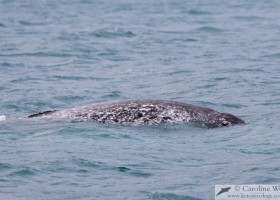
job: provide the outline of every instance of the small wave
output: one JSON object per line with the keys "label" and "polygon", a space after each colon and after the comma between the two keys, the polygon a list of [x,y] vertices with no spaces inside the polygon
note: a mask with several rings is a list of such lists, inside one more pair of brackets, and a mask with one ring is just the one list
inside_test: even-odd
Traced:
{"label": "small wave", "polygon": [[201,27],[194,30],[194,31],[199,32],[214,33],[219,33],[224,31],[225,30],[221,29],[209,26],[203,26],[205,27]]}
{"label": "small wave", "polygon": [[178,75],[186,74],[190,74],[194,72],[190,70],[175,70],[177,71],[172,71],[164,74],[168,75],[172,75],[170,76],[175,75],[180,74]]}
{"label": "small wave", "polygon": [[115,91],[117,90],[109,92],[108,93],[102,96],[102,98],[109,99],[115,99],[123,97],[122,96],[121,91]]}
{"label": "small wave", "polygon": [[5,62],[3,63],[1,63],[1,67],[12,67],[13,65],[9,63]]}
{"label": "small wave", "polygon": [[10,173],[8,176],[22,176],[20,177],[27,176],[32,176],[37,174],[38,172],[38,170],[31,168],[22,168],[24,169],[20,169]]}
{"label": "small wave", "polygon": [[202,200],[200,199],[195,197],[182,195],[178,195],[171,193],[153,193],[149,195],[150,198],[148,199],[157,200]]}
{"label": "small wave", "polygon": [[262,58],[275,59],[280,59],[280,53],[277,53],[273,54],[263,55]]}
{"label": "small wave", "polygon": [[6,116],[4,115],[0,115],[0,121],[5,121],[6,120]]}
{"label": "small wave", "polygon": [[153,174],[146,172],[145,172],[141,170],[137,170],[129,168],[124,166],[119,166],[121,167],[113,167],[112,170],[115,170],[119,172],[126,173],[129,175],[137,177],[141,177],[144,178],[152,176]]}
{"label": "small wave", "polygon": [[193,10],[189,10],[188,13],[190,15],[208,15],[212,13],[209,12],[198,10],[191,9]]}
{"label": "small wave", "polygon": [[28,57],[26,56],[31,57],[72,57],[73,55],[65,53],[55,52],[25,52],[27,53],[22,53],[6,54],[0,54],[0,57]]}
{"label": "small wave", "polygon": [[35,22],[25,21],[21,20],[20,22],[19,20],[19,24],[26,26],[35,26],[42,25],[46,25],[46,23],[44,22]]}
{"label": "small wave", "polygon": [[118,166],[110,165],[105,163],[92,161],[87,160],[83,159],[75,158],[74,157],[73,162],[78,165],[81,170],[81,168],[83,169],[87,171],[88,171],[91,169],[97,170],[95,169],[104,170],[108,170],[110,171],[123,173],[128,175],[131,176],[145,178],[152,176],[153,176],[153,174],[137,169],[130,168],[126,166]]}
{"label": "small wave", "polygon": [[238,104],[221,104],[224,106],[230,108],[237,108],[248,107],[246,105]]}
{"label": "small wave", "polygon": [[93,32],[92,35],[96,37],[112,38],[117,37],[126,37],[131,38],[129,37],[134,37],[135,35],[134,33],[130,31],[126,31],[120,28],[111,29],[109,28],[103,28],[105,29],[100,29]]}
{"label": "small wave", "polygon": [[0,171],[8,170],[13,168],[10,164],[4,163],[0,163]]}
{"label": "small wave", "polygon": [[101,167],[105,165],[105,164],[101,162],[90,161],[88,160],[77,158],[73,158],[73,161],[76,165],[77,163],[80,167],[93,168],[103,168]]}
{"label": "small wave", "polygon": [[182,39],[183,42],[197,42],[199,40],[191,38],[186,38],[188,39]]}
{"label": "small wave", "polygon": [[70,60],[60,61],[62,62],[50,63],[46,64],[47,67],[52,67],[61,66],[65,66],[73,63],[73,61],[71,58]]}
{"label": "small wave", "polygon": [[6,26],[4,24],[0,23],[0,27],[1,27],[5,28]]}
{"label": "small wave", "polygon": [[250,15],[252,16],[248,15],[250,16],[235,16],[231,18],[246,22],[251,21],[256,21],[259,20],[257,21],[264,19],[268,19],[266,18],[262,16],[263,17],[256,16]]}

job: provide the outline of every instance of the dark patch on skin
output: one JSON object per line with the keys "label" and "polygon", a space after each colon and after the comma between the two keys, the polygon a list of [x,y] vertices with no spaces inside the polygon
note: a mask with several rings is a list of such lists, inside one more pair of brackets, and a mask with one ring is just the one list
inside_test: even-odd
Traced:
{"label": "dark patch on skin", "polygon": [[50,114],[57,111],[58,110],[54,110],[50,111],[46,111],[35,114],[29,115],[28,118],[32,118],[39,117]]}

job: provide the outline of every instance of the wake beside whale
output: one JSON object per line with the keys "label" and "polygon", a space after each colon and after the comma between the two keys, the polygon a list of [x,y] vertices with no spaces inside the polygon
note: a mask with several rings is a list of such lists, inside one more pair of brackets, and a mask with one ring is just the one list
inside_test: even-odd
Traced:
{"label": "wake beside whale", "polygon": [[163,100],[126,100],[128,101],[123,101],[99,104],[64,110],[59,110],[47,111],[27,116],[28,119],[32,118],[55,119],[69,119],[75,121],[91,121],[100,123],[111,124],[131,125],[132,126],[144,125],[173,124],[177,124],[188,123],[195,124],[201,127],[212,128],[242,124],[246,123],[243,120],[229,113],[221,113],[209,108],[205,107],[188,104],[175,101]]}

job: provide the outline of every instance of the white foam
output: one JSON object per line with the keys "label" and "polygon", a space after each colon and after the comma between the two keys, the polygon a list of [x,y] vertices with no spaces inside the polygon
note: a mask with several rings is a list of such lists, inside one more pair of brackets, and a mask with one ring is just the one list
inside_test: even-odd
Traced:
{"label": "white foam", "polygon": [[0,121],[4,121],[6,118],[6,116],[4,115],[0,115]]}

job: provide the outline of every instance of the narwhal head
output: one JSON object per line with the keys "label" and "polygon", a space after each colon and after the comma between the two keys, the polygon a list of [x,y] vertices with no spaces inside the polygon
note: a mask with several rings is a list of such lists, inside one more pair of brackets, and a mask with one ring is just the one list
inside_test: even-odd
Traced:
{"label": "narwhal head", "polygon": [[229,113],[216,113],[211,119],[209,123],[208,125],[207,123],[207,127],[212,128],[224,127],[231,126],[239,124],[245,124],[245,121]]}

